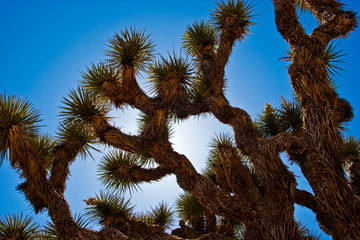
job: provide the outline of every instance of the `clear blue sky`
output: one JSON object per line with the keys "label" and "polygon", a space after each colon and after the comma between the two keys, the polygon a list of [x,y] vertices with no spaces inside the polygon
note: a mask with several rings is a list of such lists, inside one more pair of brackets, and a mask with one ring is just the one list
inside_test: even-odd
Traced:
{"label": "clear blue sky", "polygon": [[[174,51],[179,53],[182,34],[186,25],[196,20],[209,19],[209,12],[215,5],[212,1],[204,0],[192,1],[186,0],[178,1],[66,0],[59,1],[39,0],[0,0],[0,91],[28,98],[41,111],[45,132],[55,133],[58,123],[58,114],[62,98],[67,94],[68,89],[76,87],[81,78],[80,73],[86,66],[104,59],[104,50],[109,37],[126,27],[135,26],[146,30],[157,45],[157,51],[162,54]],[[226,92],[231,104],[245,109],[254,117],[261,112],[266,102],[277,106],[281,95],[289,99],[292,95],[285,62],[279,59],[287,49],[287,45],[276,30],[271,0],[254,0],[254,12],[259,15],[254,20],[257,24],[251,28],[252,33],[244,42],[236,44],[227,71],[229,86]],[[338,47],[344,49],[345,57],[340,67],[344,69],[336,78],[340,95],[350,101],[354,109],[355,118],[347,127],[347,135],[353,134],[360,139],[360,105],[358,94],[360,87],[359,60],[360,52],[359,47],[360,35],[358,30],[340,42]],[[216,133],[230,131],[229,127],[220,124],[211,118],[190,120],[177,126],[173,141],[177,150],[187,155],[198,170],[202,169],[206,160],[209,140]],[[83,212],[84,204],[82,200],[93,195],[100,187],[96,179],[96,165],[101,155],[95,155],[95,161],[89,158],[85,161],[80,159],[72,166],[66,194],[73,212]],[[15,190],[19,180],[18,175],[5,160],[0,169],[0,216],[12,212],[23,212],[27,214],[33,214],[24,197]],[[147,209],[163,199],[172,204],[179,190],[173,177],[169,177],[166,181],[143,187],[143,192],[133,194],[132,198],[139,211]],[[116,124],[126,131],[135,132],[136,110],[117,114]],[[305,208],[296,208],[296,215],[317,230],[315,219]],[[309,32],[316,24],[312,17],[305,16],[301,18]],[[360,12],[360,0],[344,0],[349,8]],[[304,180],[299,177],[298,181],[301,188],[308,189]],[[38,221],[43,222],[45,215],[35,217]]]}

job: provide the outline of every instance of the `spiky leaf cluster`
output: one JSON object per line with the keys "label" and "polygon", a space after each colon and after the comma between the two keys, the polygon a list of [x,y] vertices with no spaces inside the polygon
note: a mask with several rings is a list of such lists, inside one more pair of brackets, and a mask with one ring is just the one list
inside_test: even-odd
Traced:
{"label": "spiky leaf cluster", "polygon": [[162,202],[147,212],[148,219],[148,223],[153,224],[155,224],[165,228],[170,229],[170,226],[172,226],[175,220],[175,214],[172,210],[172,209],[167,203],[163,202]]}
{"label": "spiky leaf cluster", "polygon": [[14,215],[15,214],[10,214],[0,218],[0,239],[35,239],[38,235],[39,228],[37,224],[33,222],[33,220],[31,217],[27,216],[24,217],[22,214]]}
{"label": "spiky leaf cluster", "polygon": [[302,118],[303,120],[302,108],[298,101],[290,102],[282,98],[282,102],[280,108],[276,109],[279,114],[279,121],[283,123],[282,126],[282,130],[292,130],[297,129],[301,127],[303,123]]}
{"label": "spiky leaf cluster", "polygon": [[347,54],[342,53],[342,50],[337,50],[337,48],[338,44],[334,44],[332,41],[325,50],[322,56],[323,60],[324,59],[326,66],[326,68],[331,75],[339,74],[338,70],[344,70],[336,65],[340,64],[338,63],[343,63],[343,62],[342,58]]}
{"label": "spiky leaf cluster", "polygon": [[351,161],[360,159],[360,141],[359,141],[353,136],[351,136],[344,139],[343,140],[341,152],[341,156],[344,161],[346,160],[350,160]]}
{"label": "spiky leaf cluster", "polygon": [[34,108],[32,104],[26,99],[19,98],[14,95],[8,95],[4,94],[0,94],[0,164],[6,156],[8,150],[10,146],[10,132],[12,128],[16,126],[22,130],[26,135],[28,137],[36,137],[39,129],[40,115],[38,110]]}
{"label": "spiky leaf cluster", "polygon": [[122,192],[127,190],[131,192],[131,191],[138,190],[141,183],[140,181],[133,180],[128,178],[121,173],[120,169],[135,167],[142,165],[142,159],[140,155],[131,153],[124,151],[118,150],[114,150],[116,151],[111,151],[104,156],[101,161],[99,165],[98,171],[99,175],[99,180],[108,188],[113,188]]}
{"label": "spiky leaf cluster", "polygon": [[210,49],[214,50],[218,44],[218,35],[216,31],[211,24],[203,20],[199,21],[195,21],[192,25],[187,25],[184,35],[182,39],[182,45],[185,49],[188,54],[195,56],[200,51],[206,49]]}
{"label": "spiky leaf cluster", "polygon": [[184,221],[189,222],[194,218],[201,216],[204,216],[205,211],[204,207],[200,204],[192,194],[188,192],[183,193],[179,195],[179,196],[176,200],[176,210],[178,214],[179,218],[183,219]]}
{"label": "spiky leaf cluster", "polygon": [[213,168],[208,164],[205,169],[202,170],[202,174],[207,177],[214,183],[216,184],[217,183],[216,178],[216,174]]}
{"label": "spiky leaf cluster", "polygon": [[210,86],[210,82],[208,78],[207,77],[203,75],[200,75],[196,77],[193,82],[191,88],[188,93],[189,100],[190,100],[194,103],[199,103],[203,102],[206,97],[209,96],[211,90]]}
{"label": "spiky leaf cluster", "polygon": [[267,138],[274,136],[279,133],[285,131],[294,131],[297,129],[301,128],[302,124],[302,109],[299,102],[293,101],[295,102],[290,102],[282,98],[282,105],[278,108],[273,108],[270,104],[266,104],[264,111],[258,115],[258,118],[254,125],[255,129],[260,136]]}
{"label": "spiky leaf cluster", "polygon": [[317,233],[309,230],[308,226],[304,223],[300,221],[296,221],[297,227],[298,225],[298,230],[300,234],[301,239],[304,240],[320,240],[322,239],[322,235],[321,233]]}
{"label": "spiky leaf cluster", "polygon": [[188,59],[181,56],[182,55],[178,56],[174,53],[173,55],[168,54],[168,59],[162,56],[149,67],[149,75],[150,79],[149,83],[150,85],[150,89],[152,93],[158,93],[162,90],[163,84],[170,80],[176,79],[182,88],[186,90],[193,80],[192,75],[194,71],[192,64]]}
{"label": "spiky leaf cluster", "polygon": [[150,35],[145,35],[145,31],[141,30],[138,30],[134,28],[130,28],[130,30],[126,29],[119,34],[115,34],[113,38],[109,39],[109,45],[110,49],[106,51],[108,57],[110,57],[109,61],[113,66],[121,68],[124,66],[133,66],[137,70],[145,70],[146,66],[152,59],[155,45],[151,42]]}
{"label": "spiky leaf cluster", "polygon": [[[222,162],[218,149],[218,148],[220,145],[236,149],[233,137],[228,134],[220,133],[221,134],[214,136],[216,137],[212,137],[210,142],[209,145],[210,149],[208,161],[208,165],[219,164],[223,163]],[[243,160],[244,156],[239,152],[241,151],[236,151],[238,152],[239,160]]]}
{"label": "spiky leaf cluster", "polygon": [[98,150],[94,146],[96,139],[91,128],[86,124],[79,122],[73,121],[75,122],[67,122],[60,126],[57,133],[57,141],[60,143],[68,145],[66,146],[71,146],[76,147],[80,155],[84,158],[88,155],[91,156],[90,150]]}
{"label": "spiky leaf cluster", "polygon": [[249,20],[254,17],[252,7],[253,9],[253,5],[244,0],[228,0],[226,1],[221,1],[217,3],[217,7],[212,13],[212,19],[213,23],[217,29],[222,30],[235,30],[233,29],[241,30],[241,32],[237,32],[237,36],[242,39],[245,33],[249,32],[249,28],[253,23]]}
{"label": "spiky leaf cluster", "polygon": [[103,97],[105,96],[103,92],[103,84],[106,82],[110,82],[115,83],[120,81],[120,73],[118,69],[113,67],[113,66],[105,64],[101,62],[100,63],[96,65],[94,64],[93,63],[91,67],[86,67],[86,71],[82,72],[81,73],[83,79],[81,82],[83,87],[89,92],[91,92],[96,95]]}
{"label": "spiky leaf cluster", "polygon": [[60,115],[64,118],[64,122],[75,122],[90,123],[94,116],[105,116],[109,111],[109,105],[101,99],[100,99],[94,94],[88,91],[84,87],[79,87],[75,90],[70,90],[68,97],[63,99],[62,104],[63,102],[62,110]]}
{"label": "spiky leaf cluster", "polygon": [[100,193],[95,195],[95,197],[86,199],[85,201],[88,207],[86,209],[87,215],[97,221],[103,225],[107,225],[110,223],[119,219],[124,219],[130,217],[132,214],[134,207],[131,205],[129,200],[125,200],[125,198],[114,192],[110,192],[100,191]]}
{"label": "spiky leaf cluster", "polygon": [[35,139],[37,150],[37,152],[39,155],[41,157],[43,166],[44,166],[49,172],[51,167],[53,159],[53,149],[55,145],[55,141],[53,137],[51,135],[47,134],[38,134],[38,135]]}
{"label": "spiky leaf cluster", "polygon": [[276,135],[277,134],[282,131],[282,124],[280,120],[280,117],[278,113],[270,104],[266,104],[265,108],[262,114],[258,116],[259,118],[258,122],[257,123],[258,132],[264,137],[271,137]]}
{"label": "spiky leaf cluster", "polygon": [[[165,126],[162,131],[163,132],[156,133],[160,135],[162,140],[165,141],[166,141],[172,137],[174,132],[174,128],[171,121],[171,118],[167,118],[166,121]],[[136,120],[139,133],[140,134],[144,132],[151,120],[151,118],[147,115],[141,112]],[[144,163],[148,163],[152,164],[154,163],[152,158],[146,158],[146,156],[143,156]]]}

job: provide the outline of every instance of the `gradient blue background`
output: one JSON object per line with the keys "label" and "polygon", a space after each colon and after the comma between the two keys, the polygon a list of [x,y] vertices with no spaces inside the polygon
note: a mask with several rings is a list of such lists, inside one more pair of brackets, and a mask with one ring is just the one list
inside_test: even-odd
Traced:
{"label": "gradient blue background", "polygon": [[[181,38],[187,24],[191,24],[194,20],[209,19],[209,11],[215,8],[214,2],[205,0],[193,1],[186,0],[176,1],[68,0],[57,1],[33,0],[0,0],[0,91],[28,98],[42,113],[44,132],[55,133],[59,122],[59,109],[63,97],[68,93],[68,89],[76,87],[81,78],[80,72],[93,63],[97,63],[105,58],[104,52],[108,38],[126,27],[134,26],[146,30],[157,45],[157,52],[163,55],[173,51],[180,53]],[[286,67],[287,63],[280,59],[289,47],[277,31],[275,26],[272,2],[268,0],[254,0],[254,13],[258,15],[254,20],[256,25],[250,28],[252,33],[243,43],[237,43],[226,70],[229,85],[226,94],[231,104],[245,109],[254,119],[263,109],[266,102],[278,107],[281,95],[290,100],[292,94]],[[208,144],[211,137],[221,132],[231,132],[230,128],[219,123],[211,117],[191,119],[176,126],[172,141],[179,152],[186,154],[198,170],[204,168],[207,156]],[[358,96],[360,88],[358,59],[360,55],[359,45],[360,35],[357,29],[347,39],[339,41],[338,49],[343,49],[347,55],[343,58],[344,62],[338,66],[345,69],[335,76],[340,96],[350,101],[354,109],[355,118],[347,127],[345,134],[360,138],[359,122],[360,104]],[[85,206],[83,199],[94,195],[101,187],[97,180],[96,165],[101,155],[95,154],[95,159],[79,159],[72,166],[66,192],[66,197],[74,213],[83,213]],[[12,212],[33,215],[32,210],[22,195],[15,190],[20,181],[16,172],[10,168],[6,158],[0,168],[0,216]],[[162,200],[172,203],[180,191],[173,176],[153,185],[143,185],[143,190],[130,196],[138,211],[144,211]],[[113,122],[127,132],[136,132],[136,109],[123,112],[116,112]],[[319,232],[314,215],[305,208],[296,207],[296,216],[315,230]],[[312,16],[301,15],[301,20],[309,33],[317,24]],[[310,190],[297,167],[289,165],[298,177],[299,188]],[[347,8],[360,12],[360,0],[343,0]],[[43,223],[46,219],[46,213],[34,216],[38,222]],[[142,84],[146,90],[146,80],[138,79]],[[99,149],[107,151],[103,146]]]}

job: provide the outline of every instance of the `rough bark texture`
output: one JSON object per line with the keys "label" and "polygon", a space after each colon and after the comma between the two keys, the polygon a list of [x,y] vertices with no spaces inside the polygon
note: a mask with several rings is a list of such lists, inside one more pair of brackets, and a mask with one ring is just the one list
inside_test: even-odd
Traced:
{"label": "rough bark texture", "polygon": [[292,1],[274,1],[277,27],[280,33],[292,48],[293,60],[289,68],[290,81],[296,94],[301,101],[304,117],[304,138],[306,146],[304,157],[298,162],[304,175],[307,179],[313,190],[318,211],[317,218],[323,230],[336,239],[356,239],[360,238],[359,200],[354,193],[343,174],[339,153],[341,142],[338,126],[351,118],[352,113],[344,112],[349,108],[344,101],[341,101],[334,89],[330,87],[327,81],[329,77],[324,60],[321,56],[328,44],[333,39],[346,36],[356,27],[357,22],[354,13],[341,10],[341,6],[337,1],[329,0],[314,1],[310,0],[306,1],[309,7],[315,14],[320,23],[310,36],[306,34],[298,21]]}
{"label": "rough bark texture", "polygon": [[358,197],[360,197],[360,161],[357,159],[348,162],[346,167],[347,175],[350,185],[355,192]]}
{"label": "rough bark texture", "polygon": [[[70,164],[74,161],[84,142],[60,142],[53,150],[54,160],[49,177],[34,148],[32,140],[20,126],[13,126],[9,132],[11,141],[9,149],[11,163],[20,168],[26,181],[19,186],[36,210],[40,211],[46,208],[55,225],[61,239],[129,239],[133,236],[157,240],[194,239],[203,240],[234,239],[234,220],[243,223],[245,227],[244,239],[301,239],[294,217],[294,203],[307,207],[315,213],[321,228],[335,239],[360,239],[360,205],[359,194],[360,170],[359,159],[348,163],[348,180],[344,177],[340,159],[341,141],[338,126],[352,117],[351,106],[329,86],[326,65],[322,55],[332,39],[346,36],[358,25],[354,13],[342,10],[341,6],[336,0],[305,0],[306,4],[314,13],[320,24],[310,35],[306,34],[299,22],[293,0],[273,0],[275,11],[275,21],[279,32],[291,47],[293,53],[289,73],[291,84],[300,101],[303,112],[303,126],[290,133],[284,132],[270,138],[260,138],[254,129],[252,120],[245,110],[230,105],[223,92],[225,68],[235,43],[245,37],[250,22],[238,20],[232,15],[226,16],[220,34],[217,50],[202,46],[195,56],[199,74],[209,79],[208,90],[200,102],[191,102],[183,85],[182,76],[175,71],[169,72],[156,97],[149,97],[139,86],[136,79],[136,70],[132,64],[122,65],[120,79],[116,81],[103,80],[101,87],[103,93],[116,108],[130,106],[143,112],[149,119],[139,135],[128,135],[109,123],[107,117],[99,113],[89,117],[91,126],[100,143],[133,153],[145,154],[154,159],[158,167],[149,169],[131,165],[122,165],[116,170],[119,176],[136,182],[157,180],[169,174],[175,174],[179,187],[191,193],[204,208],[206,214],[190,227],[181,222],[180,227],[169,234],[162,228],[131,218],[121,219],[122,224],[110,224],[98,232],[80,227],[74,220],[64,194]],[[197,172],[188,158],[174,150],[169,140],[167,124],[170,113],[181,119],[205,113],[211,114],[222,123],[231,126],[234,133],[236,146],[217,145],[221,162],[213,165],[216,177],[215,183],[208,177]],[[280,157],[280,152],[287,152],[292,160],[298,164],[313,190],[314,195],[296,188],[296,180]],[[241,162],[237,150],[247,156],[262,184],[256,183],[248,166]],[[224,217],[227,222],[221,228],[217,227],[215,215]]]}

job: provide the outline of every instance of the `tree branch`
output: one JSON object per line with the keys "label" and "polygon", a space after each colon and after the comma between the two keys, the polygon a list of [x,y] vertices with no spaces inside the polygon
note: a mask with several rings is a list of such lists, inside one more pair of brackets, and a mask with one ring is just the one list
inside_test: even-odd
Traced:
{"label": "tree branch", "polygon": [[[197,172],[189,160],[183,155],[176,153],[172,148],[170,143],[158,141],[154,142],[149,141],[145,138],[127,135],[123,133],[118,129],[109,125],[105,118],[99,116],[93,118],[95,131],[99,137],[101,141],[118,148],[132,152],[140,152],[147,151],[155,160],[159,165],[167,168],[176,174],[179,186],[185,190],[191,192],[200,202],[204,206],[218,214],[231,218],[232,217],[239,219],[254,219],[259,206],[253,201],[253,197],[244,195],[233,197],[227,194],[220,189],[209,179],[197,173]],[[151,125],[149,125],[149,130],[151,133]],[[219,206],[218,202],[224,202]]]}
{"label": "tree branch", "polygon": [[67,143],[64,142],[54,147],[53,153],[54,157],[53,164],[51,170],[50,177],[50,181],[56,191],[60,194],[64,194],[66,184],[66,180],[70,172],[69,168],[71,163],[74,161],[82,145],[81,143],[74,141],[73,142]]}
{"label": "tree branch", "polygon": [[139,86],[136,79],[134,68],[129,66],[124,66],[122,73],[122,78],[120,82],[115,82],[114,80],[110,80],[104,79],[104,82],[102,84],[102,91],[114,104],[118,108],[124,105],[129,105],[138,109],[142,111],[147,115],[151,114],[153,110],[160,103],[155,99],[151,98],[147,96],[144,92]]}
{"label": "tree branch", "polygon": [[[197,237],[190,237],[190,235],[188,235],[183,231],[185,235],[181,235],[181,237],[175,235],[171,235],[165,232],[164,233],[164,229],[160,227],[155,225],[151,225],[139,220],[135,219],[129,219],[128,222],[130,226],[130,227],[135,234],[135,235],[139,235],[143,237],[143,239],[150,240],[191,240],[189,239],[198,240],[232,240],[234,239],[221,234],[212,233],[208,234],[203,234]],[[181,223],[181,229],[186,228],[190,228]]]}
{"label": "tree branch", "polygon": [[147,169],[139,166],[123,165],[121,165],[116,171],[116,176],[113,177],[116,179],[127,179],[136,182],[147,182],[156,181],[166,176],[167,175],[172,173],[172,172],[169,168],[161,166],[154,168]]}
{"label": "tree branch", "polygon": [[308,208],[312,210],[314,213],[318,213],[318,207],[314,196],[310,193],[304,190],[295,189],[295,195],[294,199],[295,203]]}
{"label": "tree branch", "polygon": [[300,46],[304,44],[309,45],[310,43],[310,37],[306,33],[302,26],[298,20],[296,10],[293,1],[289,0],[273,0],[274,7],[275,11],[275,20],[277,28],[280,33],[284,39],[288,42],[290,46]]}
{"label": "tree branch", "polygon": [[355,13],[351,11],[344,11],[342,8],[342,4],[334,0],[305,0],[309,7],[311,9],[315,16],[321,24],[316,28],[314,30],[311,35],[314,39],[320,42],[325,46],[333,39],[341,37],[345,37],[352,31],[357,27],[357,21]]}
{"label": "tree branch", "polygon": [[279,179],[286,179],[287,184],[295,186],[295,179],[293,175],[279,157],[279,147],[270,140],[258,138],[254,130],[252,121],[247,112],[242,109],[230,106],[224,97],[220,96],[216,98],[212,97],[209,104],[211,112],[220,122],[230,125],[233,129],[235,134],[235,141],[237,146],[242,153],[250,157],[251,161],[254,165],[256,172],[260,177],[261,179],[269,184],[279,184]]}
{"label": "tree branch", "polygon": [[[289,155],[291,160],[296,162],[299,163],[299,162],[303,161],[303,156],[307,148],[306,147],[306,143],[303,138],[297,136],[293,133],[286,132],[282,132],[267,140],[268,144],[273,146],[280,152],[284,152],[286,151]],[[297,156],[302,156],[301,159]]]}
{"label": "tree branch", "polygon": [[233,192],[237,194],[243,194],[245,193],[253,196],[255,201],[260,201],[260,195],[259,191],[257,187],[254,183],[253,178],[248,168],[241,163],[241,158],[240,160],[238,154],[234,149],[224,145],[219,145],[218,149],[223,165],[226,174],[225,174]]}
{"label": "tree branch", "polygon": [[231,196],[218,187],[208,178],[197,173],[195,169],[186,157],[173,151],[168,160],[170,164],[175,166],[173,170],[177,177],[178,185],[185,190],[190,192],[199,202],[204,207],[210,211],[218,215],[233,219],[236,219],[240,221],[245,220],[254,220],[258,214],[261,214],[261,203],[254,201],[254,197],[244,194]]}
{"label": "tree branch", "polygon": [[[26,194],[32,197],[28,200],[32,201],[36,201],[35,208],[47,206],[48,212],[53,221],[60,236],[66,239],[70,239],[73,237],[92,235],[95,233],[94,232],[81,227],[76,223],[72,217],[69,205],[68,204],[62,195],[58,194],[50,183],[46,176],[46,173],[44,167],[41,163],[41,159],[35,151],[34,142],[19,126],[13,126],[9,133],[11,141],[10,146],[10,158],[14,160],[22,171],[23,175],[26,179],[27,184],[22,186],[23,191],[30,190]],[[39,199],[35,200],[34,197],[38,197]]]}
{"label": "tree branch", "polygon": [[348,160],[346,163],[346,171],[347,175],[350,185],[354,191],[355,191],[356,195],[360,197],[360,160],[358,159]]}
{"label": "tree branch", "polygon": [[144,148],[142,145],[142,138],[138,136],[134,136],[125,134],[119,129],[115,127],[110,125],[106,118],[102,116],[94,116],[93,119],[93,124],[96,135],[99,137],[100,141],[104,143],[112,146],[118,148],[131,152],[135,152],[140,151]]}

